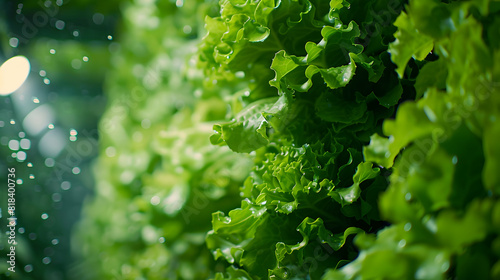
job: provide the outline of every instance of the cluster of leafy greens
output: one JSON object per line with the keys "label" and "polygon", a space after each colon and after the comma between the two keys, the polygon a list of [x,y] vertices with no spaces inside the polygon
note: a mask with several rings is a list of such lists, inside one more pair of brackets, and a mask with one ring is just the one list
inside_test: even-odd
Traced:
{"label": "cluster of leafy greens", "polygon": [[[213,214],[213,228],[207,235],[207,245],[216,259],[224,259],[228,264],[227,272],[218,274],[216,279],[243,277],[249,279],[320,279],[327,269],[341,266],[357,257],[357,250],[348,236],[363,232],[375,233],[386,225],[380,218],[377,197],[387,186],[387,171],[363,160],[363,147],[369,143],[371,134],[382,131],[382,121],[393,115],[397,104],[404,99],[413,99],[416,95],[412,81],[399,79],[387,48],[396,29],[392,24],[404,5],[399,1],[284,1],[221,1],[220,16],[206,19],[207,34],[200,48],[200,64],[205,69],[206,83],[235,80],[238,76],[247,81],[248,88],[243,95],[235,95],[240,106],[232,107],[230,121],[214,125],[215,134],[210,138],[213,144],[226,145],[237,153],[254,152],[257,164],[241,189],[241,206],[227,213],[217,212]],[[387,22],[380,20],[385,14]]]}
{"label": "cluster of leafy greens", "polygon": [[344,0],[222,0],[218,3],[194,1],[156,3],[145,1],[130,4],[124,9],[126,34],[121,51],[114,55],[115,70],[108,83],[109,108],[101,123],[102,155],[96,167],[98,182],[96,198],[87,206],[80,236],[86,242],[81,254],[91,257],[100,256],[96,277],[127,279],[456,279],[496,279],[500,277],[500,150],[495,140],[500,136],[500,32],[500,2],[491,0],[462,1]]}
{"label": "cluster of leafy greens", "polygon": [[[393,224],[378,232],[377,236],[369,235],[358,236],[355,243],[361,250],[357,260],[339,270],[327,272],[325,279],[500,279],[500,160],[500,151],[497,139],[500,135],[500,38],[498,28],[500,21],[500,1],[468,1],[449,3],[427,0],[411,1],[405,11],[396,20],[396,39],[389,48],[399,76],[413,76],[418,101],[404,103],[398,109],[395,119],[386,120],[383,125],[383,134],[372,136],[370,145],[364,148],[364,159],[393,170],[388,189],[380,198],[379,203],[382,217]],[[423,65],[416,76],[413,68],[407,65],[412,57]],[[422,60],[431,52],[438,57],[424,64]]]}
{"label": "cluster of leafy greens", "polygon": [[210,14],[217,3],[186,1],[183,5],[169,2],[137,1],[123,4],[123,33],[118,38],[120,45],[111,45],[113,67],[107,78],[106,89],[109,104],[99,126],[101,155],[95,165],[96,185],[94,198],[86,203],[83,218],[76,233],[75,246],[83,260],[81,279],[204,279],[213,275],[213,269],[217,266],[205,244],[206,233],[211,227],[211,213],[217,210],[230,210],[239,204],[239,189],[253,165],[251,156],[233,153],[229,148],[213,146],[209,140],[214,122],[224,120],[226,113],[225,96],[229,96],[237,85],[204,87],[202,75],[193,62],[203,29],[203,19],[198,14]]}

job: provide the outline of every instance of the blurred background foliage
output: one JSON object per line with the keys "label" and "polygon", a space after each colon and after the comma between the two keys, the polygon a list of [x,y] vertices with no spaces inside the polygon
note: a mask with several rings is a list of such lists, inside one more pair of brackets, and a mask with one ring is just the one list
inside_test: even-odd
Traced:
{"label": "blurred background foliage", "polygon": [[217,12],[216,1],[179,1],[174,2],[162,1],[136,1],[122,6],[121,49],[111,56],[112,70],[107,78],[105,86],[108,98],[108,106],[99,125],[101,154],[95,167],[96,180],[96,198],[85,205],[84,218],[76,232],[76,239],[84,245],[75,247],[83,258],[82,269],[94,268],[82,275],[83,279],[203,279],[210,277],[217,266],[205,244],[206,233],[211,227],[211,213],[217,210],[227,211],[239,205],[239,188],[253,165],[252,156],[233,153],[229,148],[213,146],[209,141],[214,122],[226,118],[226,103],[240,86],[239,82],[207,85],[200,70],[196,69],[195,54],[203,32],[203,15]]}
{"label": "blurred background foliage", "polygon": [[[227,104],[242,96],[232,94],[237,91],[245,92],[246,83],[242,77],[218,84],[206,82],[195,64],[196,48],[203,35],[204,15],[215,16],[218,12],[217,1],[148,1],[49,0],[45,1],[5,1],[1,2],[0,39],[0,62],[16,55],[25,55],[31,62],[31,73],[23,87],[8,97],[0,97],[1,136],[0,173],[5,178],[7,167],[16,167],[16,176],[23,180],[17,189],[18,245],[16,273],[9,273],[5,262],[6,240],[2,239],[1,272],[13,279],[198,279],[214,276],[212,271],[223,271],[224,265],[218,266],[204,244],[206,232],[211,229],[211,213],[218,210],[227,211],[239,206],[239,188],[253,165],[252,155],[235,154],[226,147],[214,147],[209,141],[213,124],[227,117]],[[31,142],[25,161],[9,148],[9,142],[27,139]],[[2,196],[1,207],[5,210],[7,197]]]}

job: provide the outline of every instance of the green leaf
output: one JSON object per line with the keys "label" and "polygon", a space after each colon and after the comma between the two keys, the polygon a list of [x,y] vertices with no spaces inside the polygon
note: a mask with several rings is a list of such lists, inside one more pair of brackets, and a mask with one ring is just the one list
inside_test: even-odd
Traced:
{"label": "green leaf", "polygon": [[311,81],[312,77],[317,73],[320,73],[328,87],[332,89],[336,89],[341,87],[345,87],[353,77],[355,74],[356,65],[350,55],[350,61],[348,65],[336,67],[332,67],[327,69],[321,69],[314,65],[309,65],[305,72],[306,77]]}
{"label": "green leaf", "polygon": [[429,62],[423,66],[418,75],[415,84],[415,89],[417,94],[417,98],[421,98],[425,93],[426,90],[433,87],[442,90],[446,89],[446,79],[448,74],[448,70],[444,59],[438,59],[437,61]]}
{"label": "green leaf", "polygon": [[275,78],[269,82],[270,85],[275,87],[279,90],[284,91],[289,88],[294,89],[300,91],[307,91],[312,85],[310,80],[306,81],[303,73],[305,64],[304,59],[297,57],[288,55],[283,51],[279,51],[275,56],[271,65],[271,69],[273,69],[275,73]]}
{"label": "green leaf", "polygon": [[394,36],[397,39],[389,45],[389,50],[392,59],[397,66],[397,74],[402,78],[408,62],[412,57],[418,60],[423,60],[432,50],[434,46],[434,41],[429,37],[424,34],[419,33],[414,22],[406,13],[402,12],[399,16],[394,24],[398,29]]}
{"label": "green leaf", "polygon": [[377,134],[373,134],[371,138],[370,144],[363,148],[363,152],[365,161],[370,162],[374,162],[379,164],[383,166],[388,166],[392,164],[389,159],[390,155],[389,147],[391,143],[388,138],[384,138]]}
{"label": "green leaf", "polygon": [[206,240],[207,247],[212,250],[215,259],[222,258],[226,259],[230,263],[235,263],[237,264],[241,262],[242,255],[244,248],[254,237],[259,226],[266,221],[265,211],[265,207],[259,206],[254,206],[243,200],[241,208],[230,211],[227,217],[221,212],[212,213],[212,220],[213,230],[208,233]]}
{"label": "green leaf", "polygon": [[[464,247],[484,239],[487,234],[488,226],[483,210],[485,206],[480,204],[489,203],[485,205],[491,206],[491,204],[486,201],[477,201],[472,202],[466,213],[463,217],[459,217],[455,211],[444,211],[437,216],[436,223],[437,237],[440,242],[455,252],[462,252]],[[490,209],[486,208],[486,212]]]}
{"label": "green leaf", "polygon": [[332,196],[335,200],[343,206],[346,205],[351,204],[359,198],[361,193],[360,184],[364,181],[375,178],[379,174],[380,170],[379,168],[372,168],[372,163],[367,162],[363,162],[358,165],[357,170],[353,177],[354,184],[347,188],[337,189],[333,189],[328,195]]}
{"label": "green leaf", "polygon": [[[278,262],[275,269],[269,270],[269,278],[280,277],[284,277],[292,270],[296,276],[309,277],[316,280],[322,274],[322,270],[318,271],[318,267],[323,267],[330,262],[339,260],[335,255],[335,251],[339,251],[346,244],[348,236],[360,233],[365,231],[354,227],[347,228],[343,233],[333,234],[325,228],[323,221],[319,218],[315,220],[306,217],[297,228],[304,239],[299,243],[290,245],[281,242],[276,244],[276,255]],[[315,254],[314,258],[307,256],[307,250],[313,250]]]}
{"label": "green leaf", "polygon": [[241,153],[247,153],[257,149],[267,144],[269,139],[267,130],[272,127],[278,131],[283,130],[293,119],[293,114],[288,114],[290,98],[288,95],[283,95],[279,98],[269,98],[260,100],[250,104],[239,113],[234,120],[228,123],[214,125],[214,130],[216,134],[211,137],[212,144],[220,144],[222,139],[233,151]]}
{"label": "green leaf", "polygon": [[383,123],[384,134],[389,135],[389,158],[386,154],[386,159],[384,163],[379,163],[388,168],[392,167],[394,159],[399,153],[400,150],[417,139],[426,136],[432,135],[433,131],[437,126],[431,122],[431,121],[424,111],[418,108],[416,104],[411,102],[407,102],[399,106],[395,120],[388,120]]}

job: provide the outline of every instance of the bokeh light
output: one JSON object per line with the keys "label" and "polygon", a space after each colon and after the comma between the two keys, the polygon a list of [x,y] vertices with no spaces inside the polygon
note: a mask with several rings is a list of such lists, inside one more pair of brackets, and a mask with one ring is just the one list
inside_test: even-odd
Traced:
{"label": "bokeh light", "polygon": [[30,72],[30,62],[26,57],[22,56],[15,56],[4,62],[0,67],[0,95],[7,95],[12,93],[21,87],[27,78]]}

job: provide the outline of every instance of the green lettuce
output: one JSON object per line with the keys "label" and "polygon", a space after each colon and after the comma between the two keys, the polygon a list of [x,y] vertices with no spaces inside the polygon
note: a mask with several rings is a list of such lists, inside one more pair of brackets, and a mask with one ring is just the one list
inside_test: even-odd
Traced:
{"label": "green lettuce", "polygon": [[[498,151],[492,144],[498,136],[498,110],[500,103],[498,96],[499,51],[493,40],[484,35],[499,15],[497,2],[491,1],[477,1],[449,3],[430,1],[410,1],[405,13],[400,14],[395,24],[399,29],[389,50],[401,76],[414,77],[415,68],[410,56],[417,60],[432,59],[417,72],[415,88],[419,100],[400,105],[394,120],[390,119],[384,121],[382,133],[374,134],[369,145],[364,148],[365,159],[391,169],[390,184],[379,200],[381,216],[393,224],[375,235],[361,236],[355,240],[361,251],[357,259],[340,270],[330,270],[323,279],[497,279],[500,275],[497,217],[498,213]],[[383,263],[392,263],[389,270]]]}
{"label": "green lettuce", "polygon": [[[125,10],[125,27],[130,33],[121,52],[114,55],[116,64],[107,85],[110,104],[101,122],[102,151],[95,170],[99,181],[95,199],[86,206],[79,239],[84,241],[82,256],[103,256],[103,262],[88,264],[95,273],[94,278],[153,279],[491,279],[500,278],[500,201],[500,150],[496,142],[500,135],[500,83],[500,58],[498,28],[500,9],[498,1],[376,0],[280,0],[222,0],[217,3],[199,1],[164,4],[148,2],[129,4]],[[151,20],[145,23],[134,20],[137,12],[148,12]]]}

